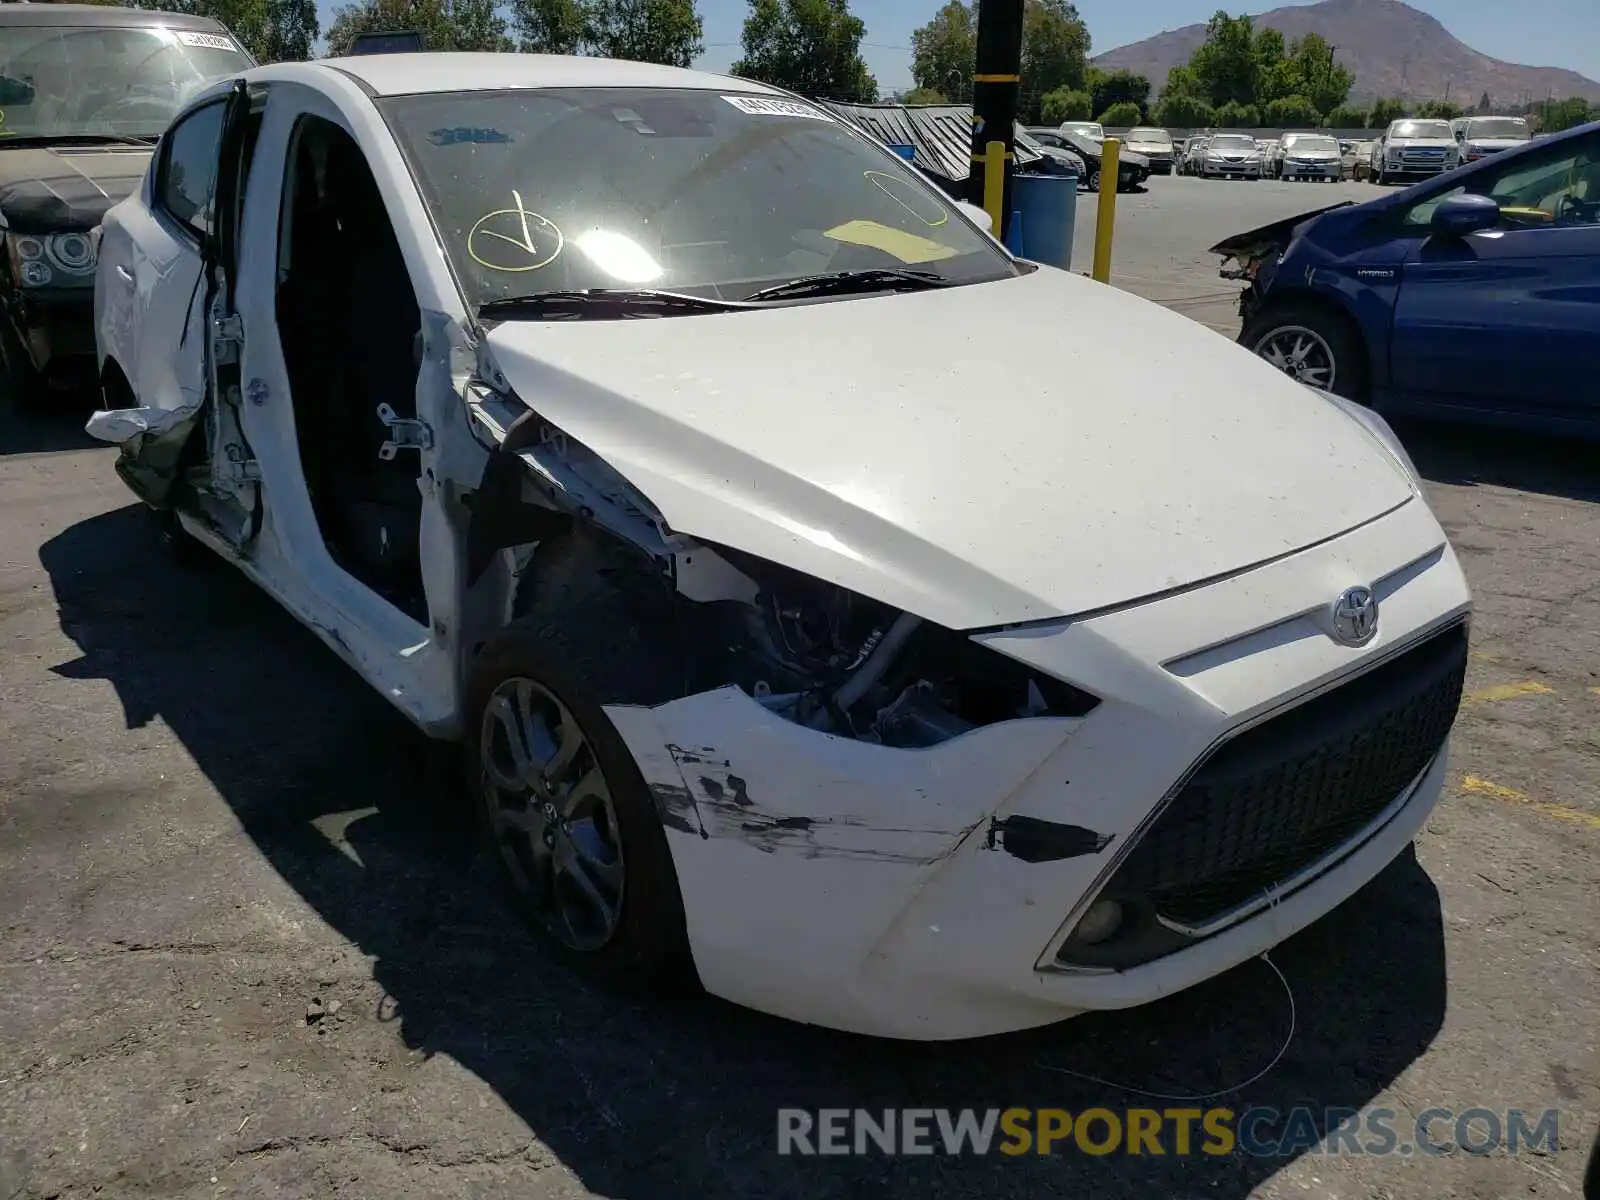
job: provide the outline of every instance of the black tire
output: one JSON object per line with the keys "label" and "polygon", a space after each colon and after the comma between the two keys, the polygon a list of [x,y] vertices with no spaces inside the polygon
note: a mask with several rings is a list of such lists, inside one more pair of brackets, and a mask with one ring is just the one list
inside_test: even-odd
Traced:
{"label": "black tire", "polygon": [[15,330],[8,315],[0,312],[0,365],[4,371],[6,391],[14,411],[25,415],[42,413],[51,406],[52,395],[48,384],[36,367]]}
{"label": "black tire", "polygon": [[[593,574],[585,589],[552,587],[547,600],[503,629],[476,659],[466,689],[465,765],[475,813],[515,906],[555,958],[597,982],[628,991],[662,988],[691,980],[683,903],[661,820],[641,772],[601,704],[626,696],[654,702],[668,685],[658,666],[660,647],[646,647],[636,615],[622,610],[603,575]],[[502,801],[490,782],[484,752],[485,715],[498,687],[518,679],[532,681],[566,708],[576,724],[609,793],[611,830],[622,868],[617,920],[601,946],[580,949],[561,938],[534,896],[536,889],[517,864],[523,847],[517,834],[494,816]],[[654,679],[640,679],[641,671],[657,673]]]}
{"label": "black tire", "polygon": [[1087,181],[1087,187],[1090,192],[1098,192],[1101,180],[1101,171],[1099,167],[1095,167],[1090,170]]}
{"label": "black tire", "polygon": [[1367,364],[1365,350],[1358,333],[1346,317],[1319,304],[1291,301],[1267,307],[1249,318],[1239,336],[1238,342],[1257,355],[1271,361],[1266,351],[1276,337],[1287,339],[1298,329],[1319,340],[1332,364],[1332,387],[1324,389],[1359,403],[1366,403],[1368,398]]}

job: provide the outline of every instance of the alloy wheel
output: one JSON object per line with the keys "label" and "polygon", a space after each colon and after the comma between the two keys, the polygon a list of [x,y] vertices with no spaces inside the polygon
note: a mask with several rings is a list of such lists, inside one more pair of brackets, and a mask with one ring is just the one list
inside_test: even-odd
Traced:
{"label": "alloy wheel", "polygon": [[625,878],[621,837],[610,790],[592,747],[571,711],[543,685],[524,677],[511,677],[495,688],[484,711],[480,739],[480,792],[492,835],[516,885],[550,934],[570,949],[587,953],[602,949],[616,933],[621,917]]}
{"label": "alloy wheel", "polygon": [[1256,354],[1296,380],[1319,390],[1332,391],[1336,378],[1336,364],[1334,355],[1326,339],[1314,330],[1298,324],[1273,328],[1256,344]]}

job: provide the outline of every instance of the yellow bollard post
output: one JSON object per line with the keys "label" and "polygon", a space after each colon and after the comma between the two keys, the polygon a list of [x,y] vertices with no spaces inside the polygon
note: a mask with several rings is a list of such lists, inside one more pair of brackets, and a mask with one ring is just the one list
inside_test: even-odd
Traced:
{"label": "yellow bollard post", "polygon": [[1003,220],[1004,186],[1004,175],[1006,158],[1004,142],[997,140],[986,142],[984,157],[983,205],[990,217],[993,233],[997,238],[1002,237],[1002,231],[1005,227]]}
{"label": "yellow bollard post", "polygon": [[1104,139],[1100,176],[1092,275],[1098,282],[1109,283],[1110,278],[1112,245],[1114,234],[1120,141],[1112,136]]}

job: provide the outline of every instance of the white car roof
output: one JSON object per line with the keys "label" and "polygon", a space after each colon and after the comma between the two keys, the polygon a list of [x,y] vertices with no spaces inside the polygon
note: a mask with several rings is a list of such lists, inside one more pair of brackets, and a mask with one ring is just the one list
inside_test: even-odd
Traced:
{"label": "white car roof", "polygon": [[783,94],[756,81],[659,65],[593,57],[503,53],[442,52],[377,54],[321,59],[316,66],[339,70],[363,82],[369,91],[382,95],[522,88],[590,87],[672,88]]}

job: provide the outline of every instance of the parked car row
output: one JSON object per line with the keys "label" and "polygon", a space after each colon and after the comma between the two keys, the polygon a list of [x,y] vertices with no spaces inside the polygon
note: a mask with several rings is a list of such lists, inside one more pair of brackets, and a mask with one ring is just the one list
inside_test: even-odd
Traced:
{"label": "parked car row", "polygon": [[[1059,127],[1036,126],[1027,128],[1026,134],[1043,147],[1072,152],[1084,162],[1086,171],[1080,178],[1080,186],[1091,191],[1099,190],[1104,156],[1104,135],[1096,136],[1087,130],[1100,128],[1092,122],[1065,123]],[[1117,191],[1129,191],[1145,181],[1153,171],[1150,160],[1142,154],[1124,148],[1118,154]]]}
{"label": "parked car row", "polygon": [[1416,182],[1527,144],[1533,138],[1528,123],[1521,117],[1486,116],[1460,118],[1450,122],[1440,119],[1402,119],[1392,122],[1382,135],[1366,145],[1365,155],[1356,158],[1353,177],[1381,184]]}

